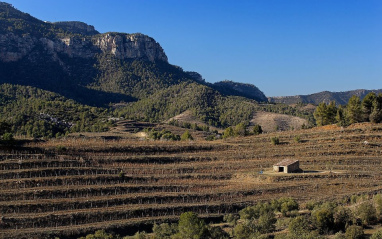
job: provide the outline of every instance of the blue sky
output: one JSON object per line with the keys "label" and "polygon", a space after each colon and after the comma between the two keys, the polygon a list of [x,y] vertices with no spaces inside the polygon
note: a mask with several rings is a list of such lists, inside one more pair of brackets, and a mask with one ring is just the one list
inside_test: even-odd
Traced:
{"label": "blue sky", "polygon": [[382,89],[382,0],[221,0],[67,0],[63,1],[53,0],[7,0],[19,10],[46,21],[66,21],[71,20],[82,21],[94,26],[100,33],[112,31],[131,33],[139,32],[150,36],[160,43],[172,64],[181,66],[184,70],[200,72],[207,82],[221,81],[225,79],[254,84],[268,96],[280,96],[315,93],[326,90],[333,91],[343,91],[357,89]]}

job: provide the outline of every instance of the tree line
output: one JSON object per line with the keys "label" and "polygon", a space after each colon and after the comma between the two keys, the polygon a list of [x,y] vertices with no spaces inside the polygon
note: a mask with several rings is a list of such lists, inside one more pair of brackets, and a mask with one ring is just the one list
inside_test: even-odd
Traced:
{"label": "tree line", "polygon": [[373,91],[365,96],[362,101],[357,95],[353,95],[345,106],[336,106],[335,102],[333,101],[328,104],[324,103],[320,103],[317,107],[313,115],[315,119],[318,126],[322,126],[332,124],[337,124],[341,126],[346,126],[354,123],[367,122],[378,123],[382,122],[382,94],[377,95]]}

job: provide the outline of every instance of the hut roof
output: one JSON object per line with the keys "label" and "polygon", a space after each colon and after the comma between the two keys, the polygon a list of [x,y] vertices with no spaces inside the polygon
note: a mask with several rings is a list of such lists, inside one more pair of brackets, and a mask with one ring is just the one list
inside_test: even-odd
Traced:
{"label": "hut roof", "polygon": [[286,166],[291,165],[297,162],[299,162],[298,160],[290,159],[285,159],[281,161],[274,165],[275,166]]}

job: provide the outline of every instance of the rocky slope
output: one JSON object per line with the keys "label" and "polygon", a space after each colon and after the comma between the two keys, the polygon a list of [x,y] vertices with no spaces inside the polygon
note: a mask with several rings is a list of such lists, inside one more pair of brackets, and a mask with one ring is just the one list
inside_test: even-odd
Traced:
{"label": "rocky slope", "polygon": [[162,47],[153,38],[139,33],[131,34],[111,32],[100,34],[94,27],[81,22],[62,22],[52,23],[42,21],[18,10],[8,3],[0,2],[0,83],[6,83],[37,87],[45,90],[52,91],[85,104],[103,106],[110,103],[123,101],[128,102],[144,97],[169,86],[192,78],[176,67],[168,64],[168,59]]}

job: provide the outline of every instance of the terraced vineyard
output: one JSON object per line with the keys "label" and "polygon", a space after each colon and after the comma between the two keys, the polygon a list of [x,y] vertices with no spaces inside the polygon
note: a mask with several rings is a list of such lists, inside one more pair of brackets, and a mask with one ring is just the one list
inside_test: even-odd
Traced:
{"label": "terraced vineyard", "polygon": [[[80,234],[92,232],[97,229],[115,230],[122,234],[132,234],[137,230],[150,228],[152,223],[175,220],[182,212],[193,211],[210,220],[220,220],[225,213],[235,212],[260,200],[267,200],[284,196],[290,196],[302,202],[312,199],[330,200],[336,198],[345,198],[353,194],[382,192],[381,172],[382,168],[382,125],[369,125],[365,124],[342,129],[316,129],[278,133],[238,138],[222,141],[161,142],[145,141],[71,138],[40,143],[30,143],[16,149],[3,149],[0,156],[0,238],[37,238],[46,237],[75,238]],[[272,165],[285,158],[292,158],[300,160],[300,166],[306,172],[297,174],[271,173]],[[270,144],[270,137],[280,137],[280,145]],[[300,138],[299,142],[295,141],[296,135]]]}

